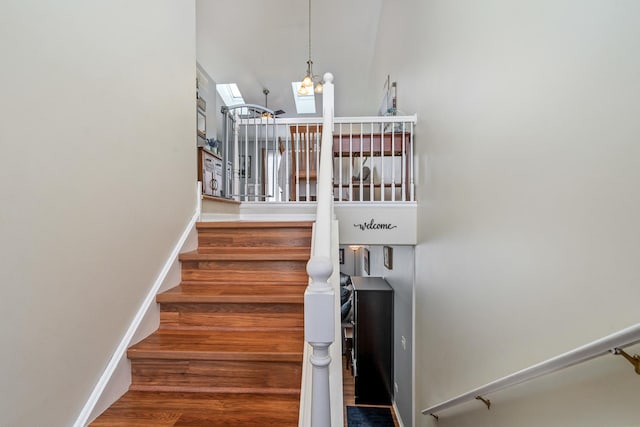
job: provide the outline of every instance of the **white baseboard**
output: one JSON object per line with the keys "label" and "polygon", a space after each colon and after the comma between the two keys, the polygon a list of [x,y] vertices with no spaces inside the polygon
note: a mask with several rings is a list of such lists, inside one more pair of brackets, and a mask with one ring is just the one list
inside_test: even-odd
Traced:
{"label": "white baseboard", "polygon": [[316,202],[293,203],[273,202],[266,203],[260,202],[243,202],[240,206],[240,220],[267,221],[315,221],[316,215]]}
{"label": "white baseboard", "polygon": [[200,221],[204,222],[227,221],[240,221],[240,214],[220,213],[206,213],[206,212],[201,215]]}
{"label": "white baseboard", "polygon": [[[183,232],[149,292],[139,308],[130,325],[101,376],[72,427],[85,427],[96,411],[96,407],[100,401],[107,386],[112,384],[115,389],[124,389],[121,393],[109,398],[107,402],[102,404],[108,406],[126,390],[130,383],[130,366],[126,357],[126,351],[137,339],[141,339],[149,330],[153,331],[154,318],[159,319],[157,306],[154,301],[158,291],[167,287],[166,283],[168,280],[175,281],[175,270],[177,265],[179,269],[178,255],[186,249],[186,245],[193,244],[193,237],[195,233],[195,225],[200,215],[199,206]],[[129,369],[129,373],[123,372]]]}

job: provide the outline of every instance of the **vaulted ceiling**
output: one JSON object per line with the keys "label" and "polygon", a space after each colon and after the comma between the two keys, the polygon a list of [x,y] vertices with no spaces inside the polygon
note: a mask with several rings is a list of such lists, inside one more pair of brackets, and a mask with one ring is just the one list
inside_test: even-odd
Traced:
{"label": "vaulted ceiling", "polygon": [[[308,55],[308,2],[304,0],[225,1],[197,0],[197,56],[199,62],[217,83],[237,83],[247,103],[264,104],[263,88],[269,88],[269,108],[286,110],[285,116],[296,116],[291,86],[291,81],[299,81],[304,77]],[[368,73],[374,57],[382,0],[311,0],[311,54],[315,74],[321,75],[329,71],[333,73],[336,87],[336,116],[370,115],[375,113],[383,93],[383,82],[371,82]]]}

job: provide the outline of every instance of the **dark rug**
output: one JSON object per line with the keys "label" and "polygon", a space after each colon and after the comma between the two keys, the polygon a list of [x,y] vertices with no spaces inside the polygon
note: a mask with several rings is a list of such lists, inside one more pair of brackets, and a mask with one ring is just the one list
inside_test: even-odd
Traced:
{"label": "dark rug", "polygon": [[351,406],[347,406],[347,427],[394,427],[393,417],[390,409],[388,408],[371,407]]}

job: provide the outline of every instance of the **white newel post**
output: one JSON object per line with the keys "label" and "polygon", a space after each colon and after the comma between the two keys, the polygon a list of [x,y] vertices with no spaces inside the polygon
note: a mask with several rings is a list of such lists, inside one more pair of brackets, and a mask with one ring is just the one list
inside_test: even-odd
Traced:
{"label": "white newel post", "polygon": [[323,101],[323,127],[319,169],[316,192],[318,205],[316,218],[313,254],[307,265],[307,271],[312,280],[305,293],[305,340],[314,348],[311,356],[312,372],[311,427],[331,427],[331,419],[329,376],[329,366],[331,362],[329,347],[334,342],[334,292],[329,282],[333,269],[331,253],[331,223],[333,215],[332,161],[333,99],[333,75],[327,72],[324,76]]}
{"label": "white newel post", "polygon": [[233,125],[234,145],[234,152],[232,173],[233,175],[233,196],[234,200],[239,201],[240,199],[240,176],[239,153],[239,113],[238,109],[234,109],[233,116],[234,114],[234,119],[232,121]]}

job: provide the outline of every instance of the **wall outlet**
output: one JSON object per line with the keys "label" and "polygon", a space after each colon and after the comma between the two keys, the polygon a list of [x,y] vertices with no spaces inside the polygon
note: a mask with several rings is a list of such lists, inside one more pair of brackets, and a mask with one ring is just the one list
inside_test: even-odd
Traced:
{"label": "wall outlet", "polygon": [[406,350],[406,338],[403,336],[401,336],[401,341],[402,349],[405,350]]}

